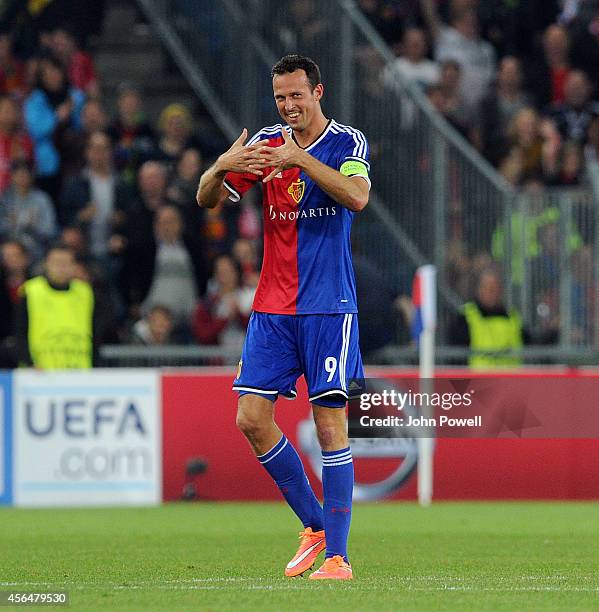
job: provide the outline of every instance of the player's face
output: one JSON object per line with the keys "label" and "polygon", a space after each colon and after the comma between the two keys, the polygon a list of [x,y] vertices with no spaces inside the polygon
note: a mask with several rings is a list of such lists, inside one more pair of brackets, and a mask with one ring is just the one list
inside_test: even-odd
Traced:
{"label": "player's face", "polygon": [[306,129],[320,110],[320,102],[323,92],[323,87],[320,83],[312,90],[304,70],[297,70],[292,72],[273,76],[273,88],[275,100],[280,116],[294,130],[300,132]]}

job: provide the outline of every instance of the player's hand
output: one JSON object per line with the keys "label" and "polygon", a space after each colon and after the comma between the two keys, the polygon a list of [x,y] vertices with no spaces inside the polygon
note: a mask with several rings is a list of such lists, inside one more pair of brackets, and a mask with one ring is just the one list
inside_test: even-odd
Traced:
{"label": "player's hand", "polygon": [[262,147],[258,152],[260,156],[261,162],[265,166],[274,167],[271,173],[263,179],[263,183],[266,183],[273,179],[277,174],[283,170],[298,166],[298,157],[302,152],[302,150],[289,135],[285,129],[282,129],[282,135],[284,143],[278,147]]}
{"label": "player's hand", "polygon": [[245,127],[241,134],[228,150],[219,157],[217,163],[219,170],[226,172],[249,173],[259,176],[263,174],[261,169],[260,157],[258,154],[258,150],[265,146],[268,141],[263,140],[249,146],[244,146],[248,133]]}

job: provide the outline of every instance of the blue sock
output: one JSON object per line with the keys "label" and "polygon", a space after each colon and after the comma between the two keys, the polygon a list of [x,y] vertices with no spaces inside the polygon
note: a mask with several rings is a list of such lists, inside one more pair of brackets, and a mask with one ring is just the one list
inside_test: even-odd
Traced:
{"label": "blue sock", "polygon": [[313,531],[321,531],[324,525],[322,508],[313,491],[306,475],[300,458],[295,449],[284,435],[271,450],[257,458],[274,480],[289,505],[299,518],[305,527],[311,527]]}
{"label": "blue sock", "polygon": [[333,451],[322,451],[322,458],[323,462],[322,475],[324,506],[324,519],[326,539],[326,559],[340,554],[348,563],[347,550],[347,543],[351,519],[352,498],[354,479],[354,469],[351,451],[348,447],[344,449]]}

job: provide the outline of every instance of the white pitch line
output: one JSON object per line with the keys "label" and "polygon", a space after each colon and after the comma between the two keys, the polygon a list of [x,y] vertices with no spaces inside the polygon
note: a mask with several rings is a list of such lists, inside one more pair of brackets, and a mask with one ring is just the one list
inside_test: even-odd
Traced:
{"label": "white pitch line", "polygon": [[[248,578],[216,578],[214,579],[197,579],[177,581],[173,580],[161,583],[151,582],[125,584],[112,582],[96,583],[42,582],[0,582],[0,586],[7,587],[37,587],[70,589],[78,591],[93,590],[115,590],[120,591],[150,589],[173,591],[196,591],[207,590],[230,591],[233,587],[233,583],[229,586],[223,583],[247,582],[253,580]],[[595,593],[599,592],[599,587],[578,587],[543,585],[536,586],[486,587],[447,584],[426,586],[376,585],[361,584],[355,582],[348,586],[351,590],[366,591],[384,591],[439,592],[443,591],[466,592],[491,592],[495,593],[526,592],[582,592]],[[267,590],[272,591],[295,590],[304,590],[313,586],[307,581],[294,581],[298,584],[252,584],[245,587],[250,590]],[[190,582],[217,583],[221,584],[190,584]]]}

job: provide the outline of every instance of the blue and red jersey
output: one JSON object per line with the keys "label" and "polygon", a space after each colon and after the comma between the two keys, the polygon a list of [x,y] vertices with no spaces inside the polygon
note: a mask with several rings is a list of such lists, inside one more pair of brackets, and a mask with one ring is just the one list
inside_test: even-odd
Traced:
{"label": "blue and red jersey", "polygon": [[[261,274],[253,305],[255,311],[276,314],[314,314],[357,313],[355,282],[351,256],[350,232],[354,213],[333,200],[308,176],[297,168],[281,171],[272,181],[263,185],[264,254]],[[351,177],[351,168],[361,168],[355,172],[368,181],[369,149],[366,139],[360,131],[330,120],[322,134],[305,150],[322,163],[344,173]],[[236,201],[261,178],[252,174],[227,173],[224,184],[231,193],[230,199]],[[283,145],[282,128],[291,133],[291,128],[278,125],[261,129],[247,144],[268,139],[268,147]],[[272,169],[266,168],[263,176],[268,175]]]}

